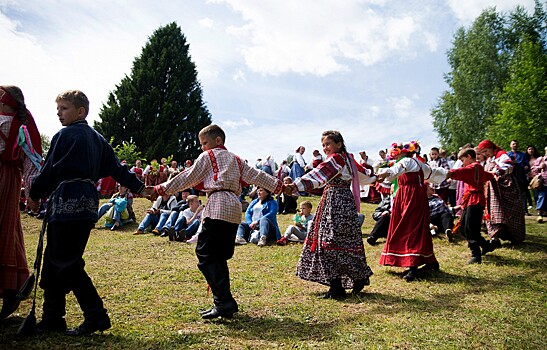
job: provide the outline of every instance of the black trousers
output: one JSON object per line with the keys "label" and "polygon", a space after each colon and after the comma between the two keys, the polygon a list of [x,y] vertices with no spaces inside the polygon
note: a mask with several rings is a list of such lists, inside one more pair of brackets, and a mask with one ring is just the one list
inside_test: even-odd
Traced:
{"label": "black trousers", "polygon": [[461,219],[461,224],[460,228],[462,235],[466,238],[468,242],[468,246],[471,251],[473,256],[480,257],[481,255],[480,247],[484,247],[488,245],[488,242],[482,237],[481,233],[481,229],[482,221],[483,217],[484,207],[477,205],[472,205],[463,210]]}
{"label": "black trousers", "polygon": [[102,300],[91,280],[84,269],[85,265],[83,255],[94,223],[90,221],[71,221],[69,222],[53,222],[48,224],[46,239],[47,245],[44,254],[44,260],[40,285],[44,290],[44,318],[57,318],[65,315],[65,295],[72,291],[77,299],[86,319],[92,318],[106,313]]}
{"label": "black trousers", "polygon": [[294,197],[290,196],[285,196],[278,195],[280,196],[277,196],[278,209],[278,213],[296,213],[297,209],[297,201]]}
{"label": "black trousers", "polygon": [[375,224],[370,234],[370,236],[371,236],[376,239],[380,238],[387,237],[390,220],[390,215],[384,215],[386,216],[381,216]]}
{"label": "black trousers", "polygon": [[452,215],[448,212],[443,212],[442,214],[436,215],[430,218],[430,223],[438,227],[441,232],[445,232],[448,229],[452,229],[454,225],[453,219]]}
{"label": "black trousers", "polygon": [[210,287],[213,294],[215,306],[219,308],[231,309],[237,312],[237,305],[231,294],[230,288],[229,271],[227,261],[234,255],[235,240],[238,224],[209,218],[205,218],[203,222],[202,230],[198,237],[196,249],[196,253],[198,260],[198,267],[206,279]]}

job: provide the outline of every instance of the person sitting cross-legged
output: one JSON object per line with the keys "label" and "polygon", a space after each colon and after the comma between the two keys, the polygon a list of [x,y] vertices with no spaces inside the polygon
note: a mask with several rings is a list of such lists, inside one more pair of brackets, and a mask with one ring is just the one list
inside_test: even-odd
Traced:
{"label": "person sitting cross-legged", "polygon": [[385,195],[382,199],[373,213],[372,217],[376,222],[369,236],[366,240],[369,245],[375,245],[378,239],[387,237],[389,227],[391,212],[391,195]]}
{"label": "person sitting cross-legged", "polygon": [[289,241],[303,242],[307,236],[308,230],[312,221],[315,216],[311,213],[312,207],[312,203],[306,200],[300,203],[300,213],[295,214],[294,221],[294,225],[289,225],[282,238],[277,241],[277,245],[287,245]]}
{"label": "person sitting cross-legged", "polygon": [[235,243],[239,245],[247,244],[248,242],[255,243],[260,247],[265,246],[268,241],[275,241],[281,238],[276,216],[278,211],[278,204],[273,198],[270,192],[266,188],[259,187],[257,191],[258,197],[251,202],[245,213],[245,222],[240,223],[237,232]]}

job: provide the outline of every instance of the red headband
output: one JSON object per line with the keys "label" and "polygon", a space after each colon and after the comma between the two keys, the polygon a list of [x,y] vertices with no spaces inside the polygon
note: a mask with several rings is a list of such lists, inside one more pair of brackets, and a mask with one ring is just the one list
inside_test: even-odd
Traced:
{"label": "red headband", "polygon": [[496,146],[492,141],[488,140],[483,140],[478,144],[478,148],[480,149],[491,148],[493,149],[497,147]]}
{"label": "red headband", "polygon": [[2,102],[4,104],[16,109],[18,108],[18,104],[17,102],[9,92],[4,89],[5,88],[0,87],[0,102]]}

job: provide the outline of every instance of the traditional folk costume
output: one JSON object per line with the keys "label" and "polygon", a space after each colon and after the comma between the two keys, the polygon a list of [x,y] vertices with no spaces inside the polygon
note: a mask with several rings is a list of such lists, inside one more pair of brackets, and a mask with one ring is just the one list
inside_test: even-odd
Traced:
{"label": "traditional folk costume", "polygon": [[472,259],[469,263],[475,262],[480,263],[482,259],[481,256],[481,247],[485,250],[490,250],[488,243],[481,235],[481,228],[486,201],[484,193],[484,184],[493,179],[493,175],[485,171],[481,164],[477,162],[463,167],[450,170],[451,178],[459,181],[464,184],[464,193],[460,204],[463,211],[459,224],[459,230],[468,241],[468,246],[472,254]]}
{"label": "traditional folk costume", "polygon": [[51,146],[41,171],[34,181],[29,195],[33,199],[43,198],[53,194],[49,204],[51,206],[46,235],[47,241],[40,284],[44,291],[42,326],[60,330],[67,327],[64,320],[66,296],[72,290],[84,314],[85,321],[73,334],[84,334],[110,327],[110,322],[101,298],[91,280],[84,269],[85,264],[83,255],[91,230],[98,219],[99,198],[94,183],[101,178],[112,176],[115,180],[135,193],[140,193],[144,188],[144,184],[136,178],[135,173],[130,173],[125,165],[120,164],[112,148],[103,136],[90,127],[85,120],[78,120],[53,135]]}
{"label": "traditional folk costume", "polygon": [[[494,178],[488,182],[485,189],[486,201],[485,217],[489,236],[493,239],[509,240],[515,245],[525,240],[525,227],[524,212],[519,188],[515,178],[512,174],[512,161],[505,151],[499,148],[494,148],[494,156],[486,160],[484,170],[499,176],[498,179]],[[486,148],[481,146],[482,141],[478,148]]]}
{"label": "traditional folk costume", "polygon": [[[301,192],[324,186],[323,194],[317,208],[312,228],[305,240],[300,259],[297,265],[297,276],[302,279],[327,285],[331,285],[331,281],[340,278],[344,289],[353,288],[356,281],[367,281],[373,273],[367,263],[357,214],[359,210],[359,190],[357,176],[357,165],[354,160],[340,154],[332,154],[321,164],[302,177],[295,180],[295,184]],[[359,167],[362,173],[363,168]]]}
{"label": "traditional folk costume", "polygon": [[282,189],[282,181],[248,165],[235,155],[222,146],[203,152],[197,159],[192,167],[186,169],[172,179],[165,183],[157,185],[155,189],[160,195],[171,194],[184,189],[197,186],[204,189],[208,196],[208,200],[202,214],[203,221],[196,248],[196,254],[198,258],[198,267],[206,279],[212,291],[214,300],[214,308],[203,314],[202,318],[212,318],[220,316],[230,317],[239,310],[237,304],[232,295],[230,289],[229,271],[227,262],[233,255],[234,251],[236,234],[241,218],[242,207],[238,198],[241,193],[242,183],[255,184],[274,193],[279,193]]}
{"label": "traditional folk costume", "polygon": [[398,189],[394,199],[388,234],[380,260],[380,265],[404,267],[417,267],[424,264],[437,264],[433,249],[432,237],[429,231],[429,214],[428,199],[424,182],[426,180],[439,183],[446,177],[446,170],[442,168],[432,169],[424,163],[416,158],[404,157],[392,166],[381,171],[390,174],[386,179],[391,180],[398,178]]}
{"label": "traditional folk costume", "polygon": [[[20,216],[19,201],[20,203],[22,179],[24,184],[25,192],[27,199],[32,179],[39,173],[38,169],[24,152],[18,142],[19,131],[22,125],[18,118],[13,115],[0,115],[0,198],[2,202],[2,208],[0,212],[0,297],[4,299],[4,303],[7,307],[7,298],[15,298],[14,293],[18,291],[29,275]],[[42,154],[40,135],[32,117],[29,112],[26,125],[31,141],[35,148],[35,153]],[[0,101],[5,104],[17,109],[17,103],[7,91],[0,89]]]}
{"label": "traditional folk costume", "polygon": [[[447,180],[443,180],[440,184],[432,184],[432,188],[434,189],[434,193],[438,195],[442,198],[445,203],[449,202],[448,198],[449,192],[449,183]],[[430,160],[428,163],[429,167],[433,169],[439,168],[443,168],[448,171],[450,168],[450,166],[445,158],[440,157],[435,160]]]}
{"label": "traditional folk costume", "polygon": [[306,163],[301,153],[300,152],[296,152],[291,166],[290,175],[289,175],[293,181],[297,178],[301,177],[305,172]]}

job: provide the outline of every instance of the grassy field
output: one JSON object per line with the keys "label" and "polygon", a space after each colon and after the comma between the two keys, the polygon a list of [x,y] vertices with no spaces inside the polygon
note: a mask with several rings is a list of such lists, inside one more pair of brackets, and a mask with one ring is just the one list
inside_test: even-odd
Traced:
{"label": "grassy field", "polygon": [[[270,349],[274,348],[297,349],[544,349],[547,342],[547,300],[546,296],[547,238],[547,224],[540,225],[531,217],[526,217],[527,238],[525,243],[513,249],[507,246],[487,255],[481,265],[464,265],[469,257],[466,241],[458,240],[453,244],[442,238],[434,238],[435,252],[442,269],[425,279],[409,283],[401,279],[402,269],[383,267],[378,264],[383,242],[373,247],[365,244],[368,262],[375,273],[362,295],[340,301],[317,299],[327,287],[297,279],[294,271],[303,245],[257,247],[251,244],[236,247],[235,256],[230,262],[232,290],[241,310],[232,320],[203,321],[196,312],[211,305],[205,282],[196,265],[195,246],[150,235],[132,236],[137,224],[128,225],[113,233],[98,224],[93,231],[85,254],[86,268],[104,301],[114,326],[104,333],[82,338],[72,338],[61,335],[38,336],[21,340],[15,338],[16,330],[30,309],[31,300],[24,301],[15,316],[0,325],[0,349]],[[32,266],[41,222],[25,215],[23,220],[29,265]],[[69,294],[67,304],[67,322],[71,328],[84,321],[74,296]],[[375,206],[366,203],[361,210],[367,216],[362,230],[365,238],[373,225],[371,214]],[[135,205],[138,220],[150,204],[146,199],[137,199]],[[282,231],[292,220],[292,215],[280,215],[279,220]],[[36,314],[41,315],[41,290]],[[319,197],[311,197],[315,208]]]}

